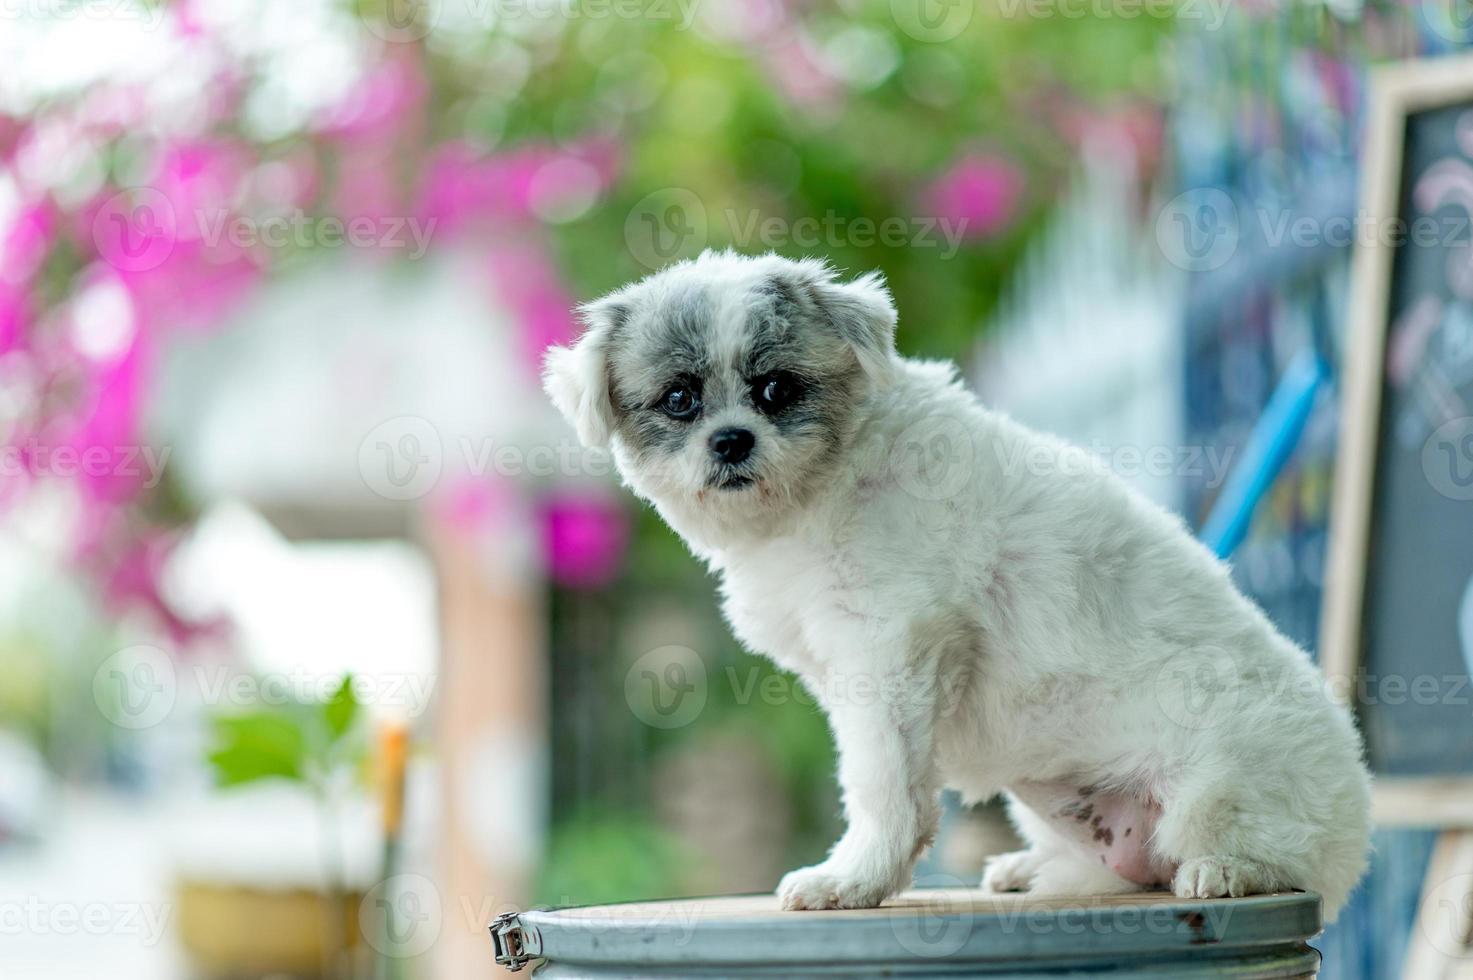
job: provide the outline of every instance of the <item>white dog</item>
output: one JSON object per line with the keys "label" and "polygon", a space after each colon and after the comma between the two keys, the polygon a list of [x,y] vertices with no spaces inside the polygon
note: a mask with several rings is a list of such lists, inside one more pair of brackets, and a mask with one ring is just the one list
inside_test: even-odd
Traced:
{"label": "white dog", "polygon": [[823,863],[789,873],[777,889],[785,909],[871,908],[907,885],[937,826],[939,789],[954,786],[972,801],[1005,792],[1028,849],[991,860],[983,887],[1045,895],[1098,895],[1169,885],[1179,896],[1203,898],[1296,888],[1318,890],[1333,917],[1365,868],[1369,835],[1368,779],[1351,717],[1331,700],[1312,662],[1235,589],[1226,570],[1172,515],[1134,493],[1086,453],[987,410],[959,385],[951,365],[903,359],[894,350],[895,309],[878,274],[843,283],[821,262],[707,252],[583,307],[587,330],[575,346],[547,353],[546,389],[588,446],[610,446],[622,476],[720,577],[727,616],[741,641],[799,675],[827,713],[838,746],[847,831]]}

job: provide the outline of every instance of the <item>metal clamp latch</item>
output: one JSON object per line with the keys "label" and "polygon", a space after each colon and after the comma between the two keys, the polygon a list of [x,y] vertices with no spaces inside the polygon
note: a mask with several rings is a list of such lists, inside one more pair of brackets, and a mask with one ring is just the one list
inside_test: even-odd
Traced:
{"label": "metal clamp latch", "polygon": [[540,935],[535,928],[525,926],[519,921],[518,913],[510,912],[498,916],[489,927],[494,946],[495,962],[513,972],[519,971],[530,961],[542,955]]}

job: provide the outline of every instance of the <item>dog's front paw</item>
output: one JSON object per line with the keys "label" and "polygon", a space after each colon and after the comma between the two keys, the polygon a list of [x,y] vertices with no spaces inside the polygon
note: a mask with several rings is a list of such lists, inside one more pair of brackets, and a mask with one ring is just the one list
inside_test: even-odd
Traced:
{"label": "dog's front paw", "polygon": [[823,864],[788,872],[778,885],[777,894],[781,907],[785,910],[811,910],[872,908],[878,906],[893,890],[888,882],[875,881]]}
{"label": "dog's front paw", "polygon": [[1240,897],[1274,890],[1277,885],[1274,875],[1259,862],[1223,856],[1208,856],[1183,861],[1174,877],[1173,890],[1177,896],[1187,898]]}

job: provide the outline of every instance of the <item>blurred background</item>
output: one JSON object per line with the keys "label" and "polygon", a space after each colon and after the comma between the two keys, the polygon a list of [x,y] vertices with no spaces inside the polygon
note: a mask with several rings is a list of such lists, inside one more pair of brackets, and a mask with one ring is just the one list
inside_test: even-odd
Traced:
{"label": "blurred background", "polygon": [[[581,449],[539,392],[539,352],[574,336],[573,304],[708,246],[826,257],[846,271],[883,270],[896,294],[903,353],[955,359],[989,402],[1094,449],[1141,489],[1200,527],[1256,418],[1296,350],[1342,345],[1350,241],[1303,240],[1245,220],[1224,230],[1199,224],[1203,193],[1316,221],[1353,212],[1367,68],[1384,59],[1460,49],[1469,23],[1445,3],[1258,0],[192,0],[22,0],[0,4],[0,974],[9,977],[493,977],[487,921],[527,906],[770,889],[784,870],[819,859],[841,825],[824,719],[794,680],[737,648],[718,617],[711,581],[669,530],[616,485],[607,457]],[[1300,642],[1315,643],[1336,414],[1328,389],[1314,406],[1304,439],[1234,557],[1238,580]],[[1375,873],[1323,945],[1332,978],[1394,975],[1429,847],[1425,835],[1381,835]],[[922,882],[976,881],[983,855],[1012,845],[998,809],[954,803]]]}

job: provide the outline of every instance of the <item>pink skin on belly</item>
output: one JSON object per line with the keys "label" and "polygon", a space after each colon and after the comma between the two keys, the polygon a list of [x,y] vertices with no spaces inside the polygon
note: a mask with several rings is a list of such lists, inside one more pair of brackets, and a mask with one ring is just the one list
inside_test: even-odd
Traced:
{"label": "pink skin on belly", "polygon": [[1126,880],[1145,887],[1162,886],[1171,883],[1177,865],[1152,853],[1149,844],[1161,811],[1159,803],[1147,796],[1138,796],[1125,791],[1058,783],[1031,783],[1012,787],[1014,795],[1080,851],[1109,868]]}

